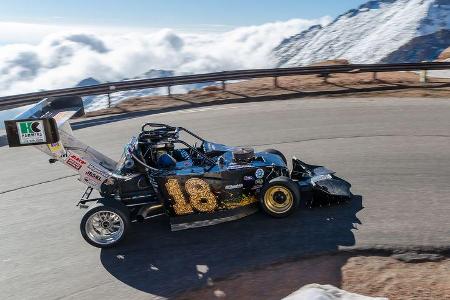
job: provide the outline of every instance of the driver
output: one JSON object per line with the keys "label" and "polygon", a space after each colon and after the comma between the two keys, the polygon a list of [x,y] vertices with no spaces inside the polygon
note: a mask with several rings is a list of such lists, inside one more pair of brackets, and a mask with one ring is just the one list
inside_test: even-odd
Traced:
{"label": "driver", "polygon": [[177,167],[177,163],[181,164],[179,167],[183,167],[192,166],[192,159],[190,154],[184,149],[176,149],[169,151],[160,151],[157,153],[156,166],[161,169],[172,169]]}
{"label": "driver", "polygon": [[162,169],[172,169],[176,166],[176,162],[177,162],[173,156],[168,153],[164,153],[160,155],[159,155],[157,159],[157,168]]}

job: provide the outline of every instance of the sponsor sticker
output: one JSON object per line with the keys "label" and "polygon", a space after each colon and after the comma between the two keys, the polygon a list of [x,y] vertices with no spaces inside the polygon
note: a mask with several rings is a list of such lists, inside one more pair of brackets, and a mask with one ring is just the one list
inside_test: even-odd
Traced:
{"label": "sponsor sticker", "polygon": [[261,186],[263,185],[256,185],[252,187],[252,190],[257,190],[263,187]]}
{"label": "sponsor sticker", "polygon": [[260,179],[264,177],[264,170],[260,168],[256,170],[255,173],[255,177],[258,179]]}
{"label": "sponsor sticker", "polygon": [[246,181],[253,181],[254,179],[254,177],[252,176],[244,176],[243,180]]}
{"label": "sponsor sticker", "polygon": [[255,184],[260,185],[262,185],[264,181],[263,179],[257,179],[256,181],[255,179]]}
{"label": "sponsor sticker", "polygon": [[191,157],[190,156],[186,150],[183,149],[179,151],[180,155],[184,158],[183,159],[187,160]]}
{"label": "sponsor sticker", "polygon": [[49,148],[52,153],[56,153],[62,150],[62,146],[60,142],[56,142],[58,143],[54,143],[48,144],[48,146]]}
{"label": "sponsor sticker", "polygon": [[243,187],[243,184],[237,184],[233,185],[229,185],[225,186],[226,191],[227,190],[238,189]]}
{"label": "sponsor sticker", "polygon": [[229,170],[239,169],[246,168],[253,168],[253,166],[248,164],[247,165],[231,164],[226,168]]}
{"label": "sponsor sticker", "polygon": [[100,182],[102,181],[102,177],[98,174],[90,170],[87,170],[85,174],[88,177],[95,180],[95,181]]}
{"label": "sponsor sticker", "polygon": [[65,153],[66,153],[63,146],[61,142],[59,142],[55,143],[47,144],[48,147],[51,153],[59,157],[64,157]]}
{"label": "sponsor sticker", "polygon": [[95,187],[96,186],[100,186],[109,176],[108,172],[106,170],[102,170],[101,167],[96,166],[92,164],[89,164],[85,170],[83,175],[81,175],[82,180],[87,183],[87,184]]}
{"label": "sponsor sticker", "polygon": [[105,178],[110,176],[108,171],[102,167],[96,166],[92,164],[89,164],[88,167],[89,170],[100,175],[101,177]]}
{"label": "sponsor sticker", "polygon": [[87,164],[87,162],[81,158],[81,157],[74,153],[70,153],[70,155],[68,155],[68,157],[65,162],[68,165],[78,171],[85,165]]}
{"label": "sponsor sticker", "polygon": [[36,120],[34,121],[29,121],[17,122],[16,124],[18,132],[20,144],[46,143],[46,139],[43,122],[42,120]]}

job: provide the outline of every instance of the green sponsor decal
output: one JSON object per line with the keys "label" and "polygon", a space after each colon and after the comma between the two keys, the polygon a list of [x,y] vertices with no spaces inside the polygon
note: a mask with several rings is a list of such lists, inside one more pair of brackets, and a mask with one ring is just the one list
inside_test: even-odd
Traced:
{"label": "green sponsor decal", "polygon": [[46,138],[44,133],[43,130],[43,122],[42,120],[39,120],[35,121],[28,121],[18,122],[17,125],[19,135],[20,143],[23,144],[41,143],[46,142]]}
{"label": "green sponsor decal", "polygon": [[19,124],[21,133],[24,134],[28,134],[37,133],[41,132],[41,129],[39,128],[41,123],[36,121],[29,121],[25,122],[20,122]]}

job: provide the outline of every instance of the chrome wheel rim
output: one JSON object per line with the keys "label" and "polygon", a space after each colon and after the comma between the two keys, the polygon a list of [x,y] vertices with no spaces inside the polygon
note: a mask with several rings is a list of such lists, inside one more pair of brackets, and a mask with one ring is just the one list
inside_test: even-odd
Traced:
{"label": "chrome wheel rim", "polygon": [[124,222],[122,218],[117,214],[111,211],[104,210],[96,212],[89,217],[85,225],[85,230],[88,237],[94,242],[98,244],[105,245],[111,244],[118,241],[122,236],[124,232]]}

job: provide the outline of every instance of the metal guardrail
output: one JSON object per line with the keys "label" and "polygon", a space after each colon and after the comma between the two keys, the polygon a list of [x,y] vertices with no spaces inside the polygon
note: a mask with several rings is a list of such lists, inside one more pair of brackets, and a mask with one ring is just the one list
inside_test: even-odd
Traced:
{"label": "metal guardrail", "polygon": [[276,79],[283,76],[304,75],[320,75],[325,77],[334,73],[352,73],[408,71],[431,70],[445,70],[450,69],[450,62],[427,62],[423,63],[389,64],[360,64],[321,66],[298,67],[288,68],[264,69],[241,70],[217,72],[213,73],[148,79],[144,79],[115,82],[110,82],[97,85],[60,89],[38,92],[16,95],[0,97],[0,110],[9,109],[34,103],[44,98],[50,97],[67,96],[83,96],[109,94],[120,91],[132,90],[148,88],[168,87],[169,95],[171,86],[210,82],[221,82],[225,88],[225,81],[267,77],[271,77],[275,78],[275,85],[277,85]]}

